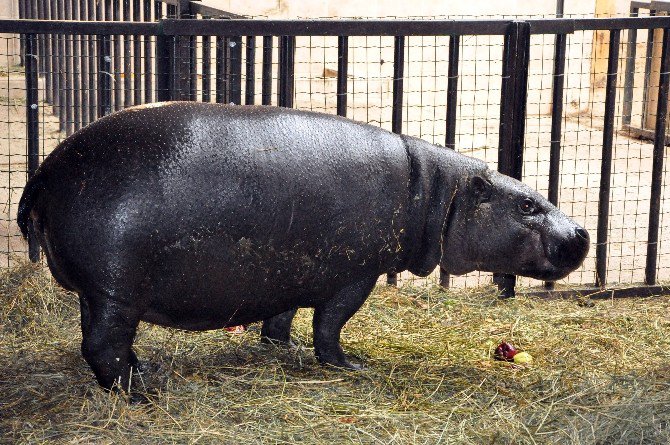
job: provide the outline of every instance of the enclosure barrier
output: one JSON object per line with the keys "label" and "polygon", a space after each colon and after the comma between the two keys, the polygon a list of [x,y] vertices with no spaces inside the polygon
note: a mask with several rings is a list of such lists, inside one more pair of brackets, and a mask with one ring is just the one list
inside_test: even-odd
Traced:
{"label": "enclosure barrier", "polygon": [[[533,294],[562,296],[580,294],[602,297],[663,294],[670,289],[657,283],[658,243],[670,65],[668,50],[670,16],[599,19],[537,19],[522,21],[494,20],[392,20],[263,20],[233,19],[223,20],[167,19],[139,22],[119,21],[117,2],[105,2],[104,14],[116,21],[100,22],[50,20],[0,20],[0,32],[21,34],[25,49],[26,107],[28,142],[28,177],[35,173],[38,162],[39,130],[37,108],[37,80],[40,73],[46,76],[47,101],[52,100],[56,114],[65,109],[67,134],[122,106],[159,100],[211,100],[210,74],[215,70],[214,101],[224,103],[253,104],[255,100],[255,60],[256,38],[262,36],[261,104],[272,104],[273,37],[278,37],[277,90],[276,104],[285,107],[294,106],[296,36],[337,36],[337,114],[347,116],[348,39],[353,36],[390,36],[394,38],[392,121],[392,132],[403,133],[403,112],[405,39],[409,36],[449,36],[445,147],[454,148],[459,75],[459,43],[463,36],[496,35],[504,36],[499,132],[498,170],[521,180],[524,150],[530,38],[535,34],[555,35],[555,50],[553,63],[551,141],[548,197],[553,204],[558,202],[566,37],[576,31],[609,30],[609,48],[598,209],[595,286],[553,291],[551,283]],[[607,278],[608,226],[617,81],[621,30],[630,30],[629,39],[634,39],[639,29],[662,29],[661,73],[657,100],[645,283],[624,288],[609,288]],[[138,55],[144,52],[145,76],[123,78],[123,88],[112,88],[111,84],[121,82],[112,73],[111,65],[123,53],[124,73],[139,72],[142,67]],[[211,45],[202,43],[203,56],[198,59],[192,39],[203,36],[215,37],[215,67],[211,66]],[[506,297],[514,294],[515,277],[503,275],[494,277]],[[36,13],[38,17],[60,18],[61,7]],[[73,54],[79,54],[88,53],[89,63],[71,65]],[[246,47],[244,102],[242,97],[243,39]],[[39,259],[38,247],[31,237],[29,253],[32,260]],[[197,97],[198,73],[203,73],[202,98]],[[633,78],[626,67],[626,87],[632,87]],[[66,8],[65,15],[76,20],[81,15]],[[630,125],[630,110],[625,101],[624,115]],[[395,284],[398,277],[389,274],[388,283]],[[96,12],[100,18],[103,2],[98,2]],[[439,282],[446,286],[449,278],[443,274]],[[73,103],[82,103],[81,113],[77,113]],[[125,36],[122,50],[119,35]]]}

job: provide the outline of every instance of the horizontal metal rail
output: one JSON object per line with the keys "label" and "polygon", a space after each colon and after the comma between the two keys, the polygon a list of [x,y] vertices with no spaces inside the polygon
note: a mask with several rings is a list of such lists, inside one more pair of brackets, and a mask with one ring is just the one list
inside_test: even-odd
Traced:
{"label": "horizontal metal rail", "polygon": [[670,286],[656,285],[633,285],[635,286],[602,288],[598,287],[581,287],[568,289],[546,290],[536,290],[531,288],[522,290],[516,295],[528,297],[535,297],[551,299],[566,299],[577,298],[600,299],[651,297],[658,296],[665,296],[670,294]]}
{"label": "horizontal metal rail", "polygon": [[[504,35],[512,20],[433,20],[429,21],[411,20],[286,20],[220,19],[203,20],[191,19],[165,19],[154,23],[117,21],[111,22],[102,22],[59,20],[14,20],[2,19],[0,23],[0,33],[40,34],[151,35],[183,36],[202,35],[234,37],[242,35],[269,36],[385,36],[476,35]],[[528,19],[531,34],[568,34],[577,31],[600,30],[647,29],[666,28],[670,25],[670,16],[642,17],[569,19]]]}
{"label": "horizontal metal rail", "polygon": [[57,20],[16,20],[2,19],[0,22],[0,33],[39,34],[46,34],[69,35],[74,34],[97,35],[163,35],[160,29],[161,23],[110,21],[106,22]]}

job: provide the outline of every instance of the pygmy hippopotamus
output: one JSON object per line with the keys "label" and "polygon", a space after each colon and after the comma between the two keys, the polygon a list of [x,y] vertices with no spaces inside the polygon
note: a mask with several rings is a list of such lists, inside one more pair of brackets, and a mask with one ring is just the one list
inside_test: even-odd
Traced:
{"label": "pygmy hippopotamus", "polygon": [[588,233],[527,185],[491,170],[483,162],[430,143],[336,116],[274,107],[175,102],[133,107],[102,118],[64,140],[45,160],[25,187],[17,214],[22,235],[35,234],[44,252],[51,272],[59,284],[80,297],[83,354],[101,386],[127,388],[132,369],[139,366],[132,345],[139,321],[188,330],[206,330],[263,321],[261,336],[272,342],[289,342],[292,319],[298,307],[315,307],[313,322],[315,355],[321,363],[347,368],[357,368],[345,356],[339,342],[342,327],[364,303],[381,274],[405,271],[424,277],[438,266],[448,273],[461,274],[475,270],[521,275],[546,280],[559,280],[581,264],[590,246]]}

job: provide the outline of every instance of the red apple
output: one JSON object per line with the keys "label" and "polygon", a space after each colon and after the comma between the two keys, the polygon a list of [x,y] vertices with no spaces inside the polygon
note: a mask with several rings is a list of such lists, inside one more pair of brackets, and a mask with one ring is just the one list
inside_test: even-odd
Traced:
{"label": "red apple", "polygon": [[494,358],[498,360],[507,361],[513,361],[514,355],[516,355],[517,351],[515,347],[509,343],[503,341],[496,349],[494,354]]}

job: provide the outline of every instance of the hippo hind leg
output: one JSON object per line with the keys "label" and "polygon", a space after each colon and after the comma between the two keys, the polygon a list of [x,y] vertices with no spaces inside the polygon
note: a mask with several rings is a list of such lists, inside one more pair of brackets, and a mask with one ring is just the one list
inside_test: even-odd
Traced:
{"label": "hippo hind leg", "polygon": [[316,307],[313,320],[314,340],[314,346],[317,359],[320,363],[342,368],[356,370],[362,369],[362,366],[349,362],[340,345],[340,336],[341,330],[347,321],[353,316],[366,300],[375,285],[377,277],[363,280],[341,290],[331,299]]}
{"label": "hippo hind leg", "polygon": [[132,349],[132,345],[141,314],[135,309],[115,301],[104,295],[83,293],[80,297],[82,328],[82,354],[94,373],[99,384],[104,388],[110,390],[116,390],[121,389],[129,391],[130,377],[133,369],[137,369],[138,361],[136,356]]}
{"label": "hippo hind leg", "polygon": [[290,347],[294,345],[290,337],[291,326],[294,316],[296,315],[297,309],[292,309],[267,319],[263,321],[261,332],[261,342],[266,343],[285,345]]}

